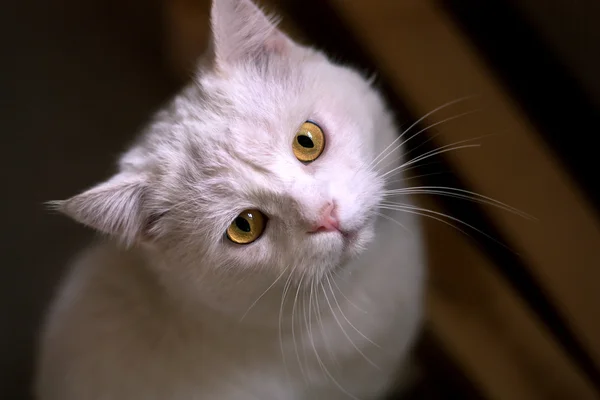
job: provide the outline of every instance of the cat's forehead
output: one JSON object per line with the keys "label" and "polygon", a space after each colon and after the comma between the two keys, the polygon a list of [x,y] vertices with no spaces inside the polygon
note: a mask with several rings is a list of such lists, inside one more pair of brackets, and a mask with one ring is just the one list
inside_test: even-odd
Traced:
{"label": "cat's forehead", "polygon": [[233,126],[253,121],[257,123],[270,124],[278,127],[298,124],[316,112],[338,111],[338,115],[344,112],[359,112],[366,109],[365,104],[373,94],[369,83],[361,76],[353,70],[333,64],[323,57],[309,58],[301,63],[283,59],[274,60],[264,68],[241,66],[221,75],[206,75],[199,82],[202,89],[208,93],[206,100],[224,116],[229,117],[229,125]]}
{"label": "cat's forehead", "polygon": [[305,87],[308,69],[303,65],[293,66],[289,60],[270,60],[263,69],[250,64],[243,64],[219,73],[209,73],[202,76],[197,82],[203,90],[209,94],[209,101],[228,104],[240,114],[256,112],[256,107],[272,106],[278,104],[282,106],[281,101],[299,96]]}
{"label": "cat's forehead", "polygon": [[266,75],[262,72],[241,68],[232,72],[223,77],[208,77],[201,82],[201,89],[206,91],[198,115],[188,120],[189,126],[186,130],[190,141],[208,150],[222,159],[229,159],[254,164],[264,164],[266,159],[270,159],[286,150],[285,143],[291,142],[295,133],[302,124],[313,115],[318,107],[307,89],[306,80],[301,70],[286,68],[278,69],[270,75]]}
{"label": "cat's forehead", "polygon": [[158,167],[169,181],[169,187],[175,186],[177,182],[199,182],[207,196],[217,197],[226,202],[237,197],[243,198],[275,195],[280,196],[292,195],[290,182],[305,175],[303,165],[293,156],[292,143],[299,127],[307,120],[313,120],[324,128],[328,145],[326,157],[319,165],[337,168],[339,174],[342,167],[350,171],[363,160],[361,150],[370,139],[371,120],[377,116],[369,110],[369,98],[373,96],[372,90],[362,77],[350,70],[315,61],[303,66],[285,64],[273,66],[267,71],[245,68],[234,69],[225,75],[201,77],[197,83],[198,89],[180,98],[164,125],[151,140],[158,153]]}

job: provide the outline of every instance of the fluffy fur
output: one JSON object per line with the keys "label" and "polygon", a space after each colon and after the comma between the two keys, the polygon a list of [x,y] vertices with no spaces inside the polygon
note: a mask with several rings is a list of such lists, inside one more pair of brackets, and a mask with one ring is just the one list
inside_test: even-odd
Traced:
{"label": "fluffy fur", "polygon": [[[223,399],[373,399],[385,393],[399,377],[420,322],[423,264],[418,225],[409,213],[391,216],[378,208],[386,185],[381,173],[399,166],[402,158],[398,150],[388,151],[382,170],[373,168],[373,160],[398,136],[388,111],[368,81],[351,69],[330,62],[322,53],[292,42],[250,0],[215,0],[211,15],[213,38],[210,49],[200,64],[196,79],[159,113],[131,149],[122,156],[117,173],[110,179],[56,206],[74,219],[107,235],[107,239],[90,247],[76,260],[51,309],[43,335],[36,391],[38,400]],[[242,247],[227,240],[223,233],[237,215],[247,208],[259,208],[268,218],[266,230],[258,240]],[[298,127],[307,120],[318,122],[326,136],[326,150],[314,163],[304,165],[294,157],[291,144]],[[342,232],[308,233],[326,203],[334,201]]]}

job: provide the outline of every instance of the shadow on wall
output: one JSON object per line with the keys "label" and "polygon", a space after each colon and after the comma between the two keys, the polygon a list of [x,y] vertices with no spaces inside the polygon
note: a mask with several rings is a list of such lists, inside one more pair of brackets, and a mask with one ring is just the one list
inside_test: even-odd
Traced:
{"label": "shadow on wall", "polygon": [[160,45],[160,10],[156,1],[119,0],[25,0],[17,2],[3,2],[0,12],[0,34],[3,52],[0,75],[2,138],[2,208],[3,213],[2,246],[2,277],[0,281],[0,397],[4,399],[28,398],[36,332],[45,306],[69,257],[89,239],[89,232],[46,210],[43,203],[48,200],[65,198],[105,177],[113,166],[117,155],[159,104],[166,100],[176,85],[163,67]]}

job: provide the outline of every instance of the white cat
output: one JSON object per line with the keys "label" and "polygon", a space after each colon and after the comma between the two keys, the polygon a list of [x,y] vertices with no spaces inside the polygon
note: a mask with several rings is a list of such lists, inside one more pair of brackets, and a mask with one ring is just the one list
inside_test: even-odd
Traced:
{"label": "white cat", "polygon": [[140,138],[121,159],[118,172],[111,179],[57,205],[60,211],[108,236],[106,240],[91,247],[76,260],[51,309],[42,340],[36,391],[38,400],[347,399],[376,399],[385,394],[400,376],[421,320],[424,265],[418,222],[410,213],[388,215],[380,206],[387,189],[383,174],[401,165],[400,149],[388,146],[399,136],[388,111],[368,81],[351,69],[331,63],[324,54],[291,41],[249,0],[214,0],[211,17],[213,36],[209,53],[202,59],[195,80],[158,115]]}

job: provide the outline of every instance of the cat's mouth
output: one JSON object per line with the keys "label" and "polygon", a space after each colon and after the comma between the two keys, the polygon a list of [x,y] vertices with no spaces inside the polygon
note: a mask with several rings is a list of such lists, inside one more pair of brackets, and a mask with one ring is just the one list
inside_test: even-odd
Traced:
{"label": "cat's mouth", "polygon": [[346,241],[352,239],[353,236],[356,236],[357,230],[351,231],[342,229],[339,225],[335,225],[325,226],[321,226],[313,230],[306,232],[310,235],[318,235],[331,234],[335,235],[340,236]]}
{"label": "cat's mouth", "polygon": [[346,250],[353,247],[357,242],[363,229],[365,229],[367,225],[361,226],[352,230],[345,230],[339,229],[327,231],[320,231],[310,232],[311,235],[320,235],[332,237],[342,241],[344,250]]}
{"label": "cat's mouth", "polygon": [[328,225],[321,224],[317,229],[313,229],[307,232],[308,236],[313,240],[329,249],[328,252],[332,251],[339,254],[342,258],[351,257],[358,255],[369,240],[369,228],[372,220],[368,219],[360,223],[346,224],[338,222],[334,224]]}

